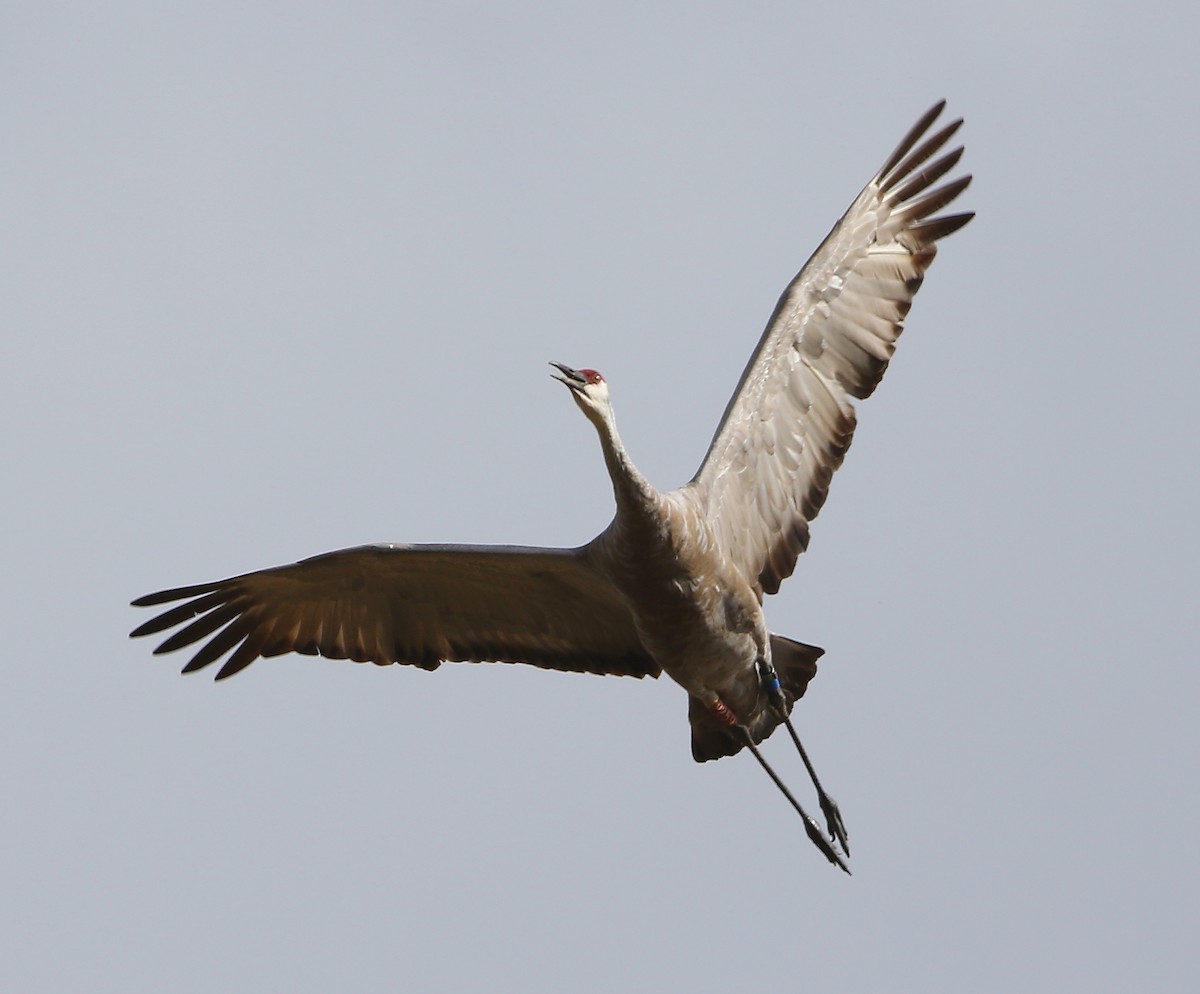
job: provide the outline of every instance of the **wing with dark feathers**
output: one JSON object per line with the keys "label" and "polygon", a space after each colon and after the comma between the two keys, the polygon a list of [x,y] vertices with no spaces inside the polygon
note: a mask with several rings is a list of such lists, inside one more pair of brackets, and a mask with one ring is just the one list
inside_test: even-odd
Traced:
{"label": "wing with dark feathers", "polygon": [[631,676],[657,676],[660,670],[642,647],[629,613],[613,587],[588,563],[586,550],[420,545],[377,545],[344,550],[216,582],[162,591],[133,600],[134,606],[156,606],[182,601],[131,632],[133,638],[176,629],[155,651],[156,655],[200,643],[183,672],[201,669],[229,653],[216,678],[226,678],[258,659],[292,651],[384,665],[398,662],[433,670],[443,661],[491,661],[525,663],[549,669]]}
{"label": "wing with dark feathers", "polygon": [[726,556],[766,593],[775,593],[808,543],[810,522],[823,505],[831,479],[849,447],[857,419],[850,398],[867,398],[882,379],[912,300],[936,252],[935,243],[968,223],[972,212],[934,217],[968,186],[970,175],[933,187],[958,163],[963,147],[942,151],[962,123],[959,119],[928,135],[945,102],[941,102],[920,119],[785,290],[725,412],[706,457],[690,486],[704,506]]}

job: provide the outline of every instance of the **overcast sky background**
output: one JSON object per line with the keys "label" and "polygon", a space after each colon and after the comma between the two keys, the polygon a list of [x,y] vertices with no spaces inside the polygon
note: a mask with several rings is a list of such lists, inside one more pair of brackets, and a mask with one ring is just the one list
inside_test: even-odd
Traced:
{"label": "overcast sky background", "polygon": [[[1197,604],[1197,110],[1196,17],[1179,4],[593,4],[8,4],[0,10],[0,307],[3,377],[5,688],[0,698],[0,988],[13,991],[362,990],[684,991],[1192,991],[1197,981],[1200,692],[1194,645]],[[851,831],[853,878],[831,868],[750,758],[692,763],[683,692],[673,685],[481,666],[382,669],[292,656],[260,663],[220,686],[125,636],[144,619],[131,597],[378,540],[578,545],[608,523],[612,497],[594,432],[548,373],[548,359],[604,371],[632,457],[663,488],[690,478],[779,292],[917,116],[941,96],[963,117],[974,223],[942,244],[884,385],[860,410],[859,434],[794,577],[766,606],[772,629],[827,647],[821,671],[797,713],[806,742]],[[766,750],[797,790],[808,785],[785,739]]]}

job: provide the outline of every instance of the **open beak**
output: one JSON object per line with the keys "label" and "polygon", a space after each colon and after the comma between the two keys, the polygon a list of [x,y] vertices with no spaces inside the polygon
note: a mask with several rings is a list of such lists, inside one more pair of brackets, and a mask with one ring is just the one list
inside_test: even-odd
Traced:
{"label": "open beak", "polygon": [[558,369],[562,375],[551,374],[553,378],[563,383],[573,390],[581,389],[586,384],[586,380],[578,371],[560,363],[552,362],[549,364]]}

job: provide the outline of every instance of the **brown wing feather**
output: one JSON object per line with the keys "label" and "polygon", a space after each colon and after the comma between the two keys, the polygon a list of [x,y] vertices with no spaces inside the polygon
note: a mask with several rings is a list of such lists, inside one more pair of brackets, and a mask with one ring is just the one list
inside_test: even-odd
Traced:
{"label": "brown wing feather", "polygon": [[493,661],[525,663],[549,669],[633,676],[657,676],[661,671],[641,646],[630,614],[611,585],[589,565],[587,551],[496,547],[379,545],[344,550],[216,582],[162,591],[134,600],[134,606],[156,606],[184,600],[132,631],[133,638],[181,627],[154,650],[162,653],[201,643],[183,671],[201,669],[229,653],[216,678],[226,678],[257,659],[293,651],[378,664],[403,663],[434,669],[443,661]]}
{"label": "brown wing feather", "polygon": [[851,442],[857,420],[851,398],[868,398],[883,377],[913,298],[936,252],[935,242],[966,224],[974,214],[966,213],[925,220],[955,199],[970,182],[969,175],[930,189],[960,161],[962,147],[938,155],[962,123],[958,120],[925,137],[944,105],[940,102],[919,120],[782,295],[731,400],[704,461],[689,487],[703,505],[726,553],[764,593],[774,593],[792,570],[809,537],[809,524],[823,505],[832,478]]}

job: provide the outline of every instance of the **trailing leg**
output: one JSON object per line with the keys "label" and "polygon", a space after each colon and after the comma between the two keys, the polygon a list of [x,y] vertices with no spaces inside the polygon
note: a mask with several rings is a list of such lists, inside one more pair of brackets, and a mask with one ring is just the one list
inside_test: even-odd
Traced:
{"label": "trailing leg", "polygon": [[826,857],[830,862],[844,870],[848,875],[850,871],[841,857],[824,836],[816,822],[806,813],[766,760],[756,744],[750,731],[718,697],[710,707],[711,713],[729,732],[735,738],[748,748],[779,789],[803,819],[808,837]]}
{"label": "trailing leg", "polygon": [[820,806],[825,817],[830,838],[838,842],[845,853],[849,857],[848,835],[838,805],[824,789],[790,719],[786,700],[783,693],[778,675],[771,661],[763,658],[759,663],[761,681],[776,713],[785,725],[799,753],[817,792]]}

